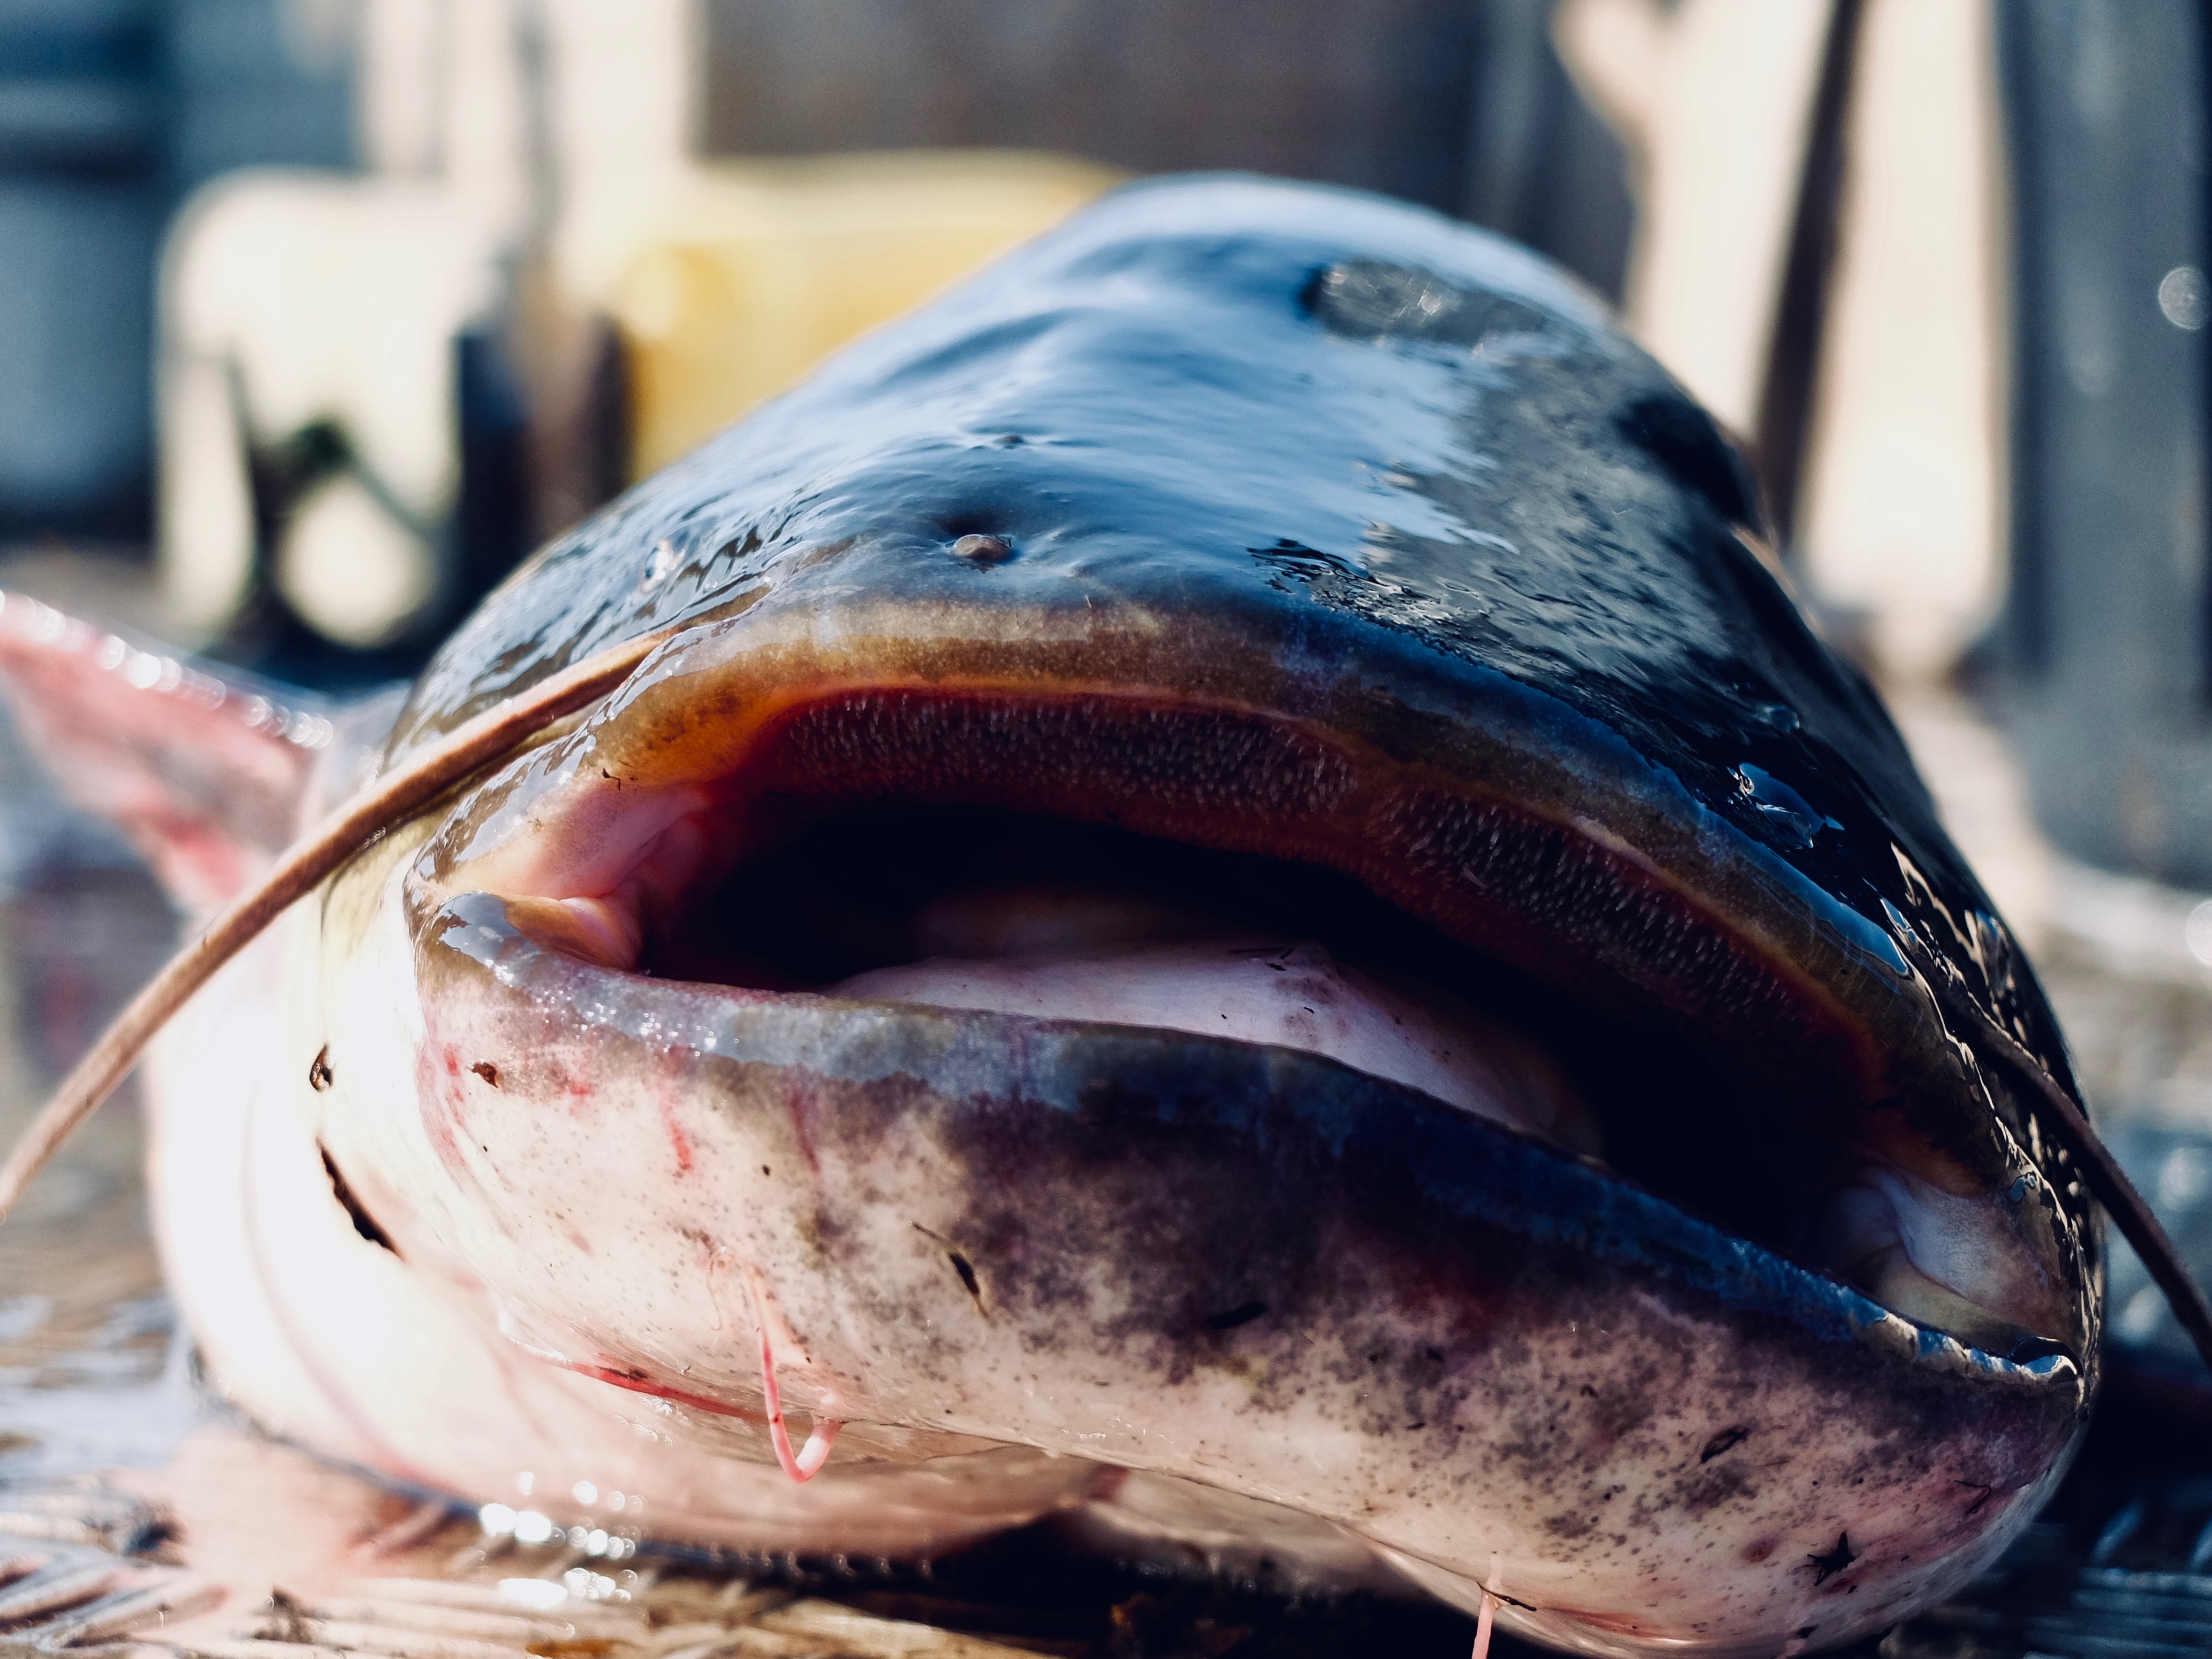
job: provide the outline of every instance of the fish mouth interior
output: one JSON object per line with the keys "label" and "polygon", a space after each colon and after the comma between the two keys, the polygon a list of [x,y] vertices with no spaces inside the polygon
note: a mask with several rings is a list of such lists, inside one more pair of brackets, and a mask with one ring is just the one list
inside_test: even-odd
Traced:
{"label": "fish mouth interior", "polygon": [[1427,927],[1338,872],[1296,861],[1174,842],[1117,827],[1001,808],[874,800],[809,815],[646,936],[636,970],[672,980],[1141,1025],[1305,1048],[1410,1086],[1575,1153],[1600,1158],[1748,1237],[1787,1249],[1792,1207],[1772,1183],[1772,1154],[1725,1127],[1741,1110],[1724,1079],[1664,1031],[1627,1031]]}
{"label": "fish mouth interior", "polygon": [[[1578,981],[1504,922],[1470,924],[1408,852],[1434,839],[1402,792],[1363,822],[1389,826],[1361,840],[1340,805],[1316,810],[1310,775],[1346,763],[1267,732],[1228,739],[1237,719],[1100,704],[1052,707],[869,694],[819,699],[749,744],[739,765],[702,782],[696,765],[656,773],[660,751],[607,742],[575,751],[568,783],[598,797],[594,849],[586,862],[493,857],[474,882],[464,859],[447,878],[506,896],[512,921],[540,942],[617,970],[667,981],[1165,1029],[1316,1052],[1583,1156],[1741,1237],[1843,1279],[1893,1311],[1996,1356],[2027,1361],[2063,1347],[2069,1334],[2053,1265],[2017,1234],[1997,1196],[1869,1129],[1868,1112],[1838,1093],[1832,1053],[1740,1054],[1658,999],[1607,994],[1601,974]],[[1534,901],[1626,908],[1647,899],[1578,873],[1555,851]]]}

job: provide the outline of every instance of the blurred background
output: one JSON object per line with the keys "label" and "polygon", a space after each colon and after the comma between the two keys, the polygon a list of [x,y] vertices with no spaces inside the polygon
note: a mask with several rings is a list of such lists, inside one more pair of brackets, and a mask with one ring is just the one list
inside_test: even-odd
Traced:
{"label": "blurred background", "polygon": [[[313,678],[403,672],[521,552],[803,374],[820,356],[1134,173],[1230,167],[1377,189],[1502,231],[1549,253],[1618,304],[1644,341],[1725,421],[1755,439],[1807,165],[1807,127],[1828,75],[1844,140],[1823,178],[1819,298],[1793,482],[1791,556],[1864,653],[1912,678],[1940,677],[1997,612],[2003,302],[1995,26],[1972,0],[0,0],[0,537],[144,565],[161,618],[199,644]],[[2163,46],[2115,21],[2111,51]]]}
{"label": "blurred background", "polygon": [[[1881,683],[1956,835],[2050,982],[2093,1101],[2140,1183],[2212,1275],[2212,583],[2206,572],[2212,22],[2187,0],[0,0],[0,584],[266,674],[337,692],[401,677],[528,550],[801,376],[821,357],[1133,174],[1226,167],[1382,190],[1532,243],[1607,297],[1644,343],[1739,435],[1767,486],[1779,556],[1825,629]],[[136,1127],[114,1112],[0,1243],[0,1462],[126,1455],[85,1424],[181,1421],[177,1369],[131,1176]],[[125,850],[59,806],[3,732],[0,739],[0,1103],[4,1133],[166,949],[173,923]],[[2122,1420],[2212,1424],[2212,1389],[2124,1246],[2114,1270],[2115,1389]],[[2187,1532],[2173,1568],[2212,1569],[2212,1482],[2193,1476],[2102,1543],[2108,1561]],[[2126,1503],[2081,1498],[2106,1530]]]}

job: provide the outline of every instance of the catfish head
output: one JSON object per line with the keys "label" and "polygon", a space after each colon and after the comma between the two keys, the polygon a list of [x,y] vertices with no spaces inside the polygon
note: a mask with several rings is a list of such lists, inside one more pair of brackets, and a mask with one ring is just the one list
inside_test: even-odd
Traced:
{"label": "catfish head", "polygon": [[[173,1035],[163,1086],[232,1120],[250,1180],[198,1281],[281,1285],[244,1313],[191,1285],[191,1152],[170,1154],[171,1256],[219,1375],[248,1406],[387,1471],[568,1522],[766,1548],[921,1553],[1059,1509],[1127,1547],[1173,1539],[1417,1585],[1544,1642],[1593,1653],[1763,1654],[1839,1644],[1895,1622],[1984,1566],[2036,1512],[2075,1447],[2099,1369],[2100,1243],[2077,1170],[1992,1032],[2073,1088],[2043,994],[1953,848],[1875,695],[1806,625],[1769,566],[1744,470],[1713,424],[1578,289],[1531,254],[1425,212],[1331,189],[1203,179],[1127,189],[828,368],[527,562],[439,653],[389,729],[384,767],[610,645],[666,635],[631,677],[357,856],[221,999],[265,1024]],[[816,1421],[794,1455],[781,1411]]]}

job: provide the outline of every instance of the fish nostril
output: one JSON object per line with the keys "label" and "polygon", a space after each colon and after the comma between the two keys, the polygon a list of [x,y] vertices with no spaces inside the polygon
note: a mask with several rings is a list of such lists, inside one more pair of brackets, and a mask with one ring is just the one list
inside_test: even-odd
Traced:
{"label": "fish nostril", "polygon": [[954,556],[977,564],[997,564],[1012,556],[1014,550],[1011,542],[1002,536],[971,533],[961,536],[951,544],[951,550]]}

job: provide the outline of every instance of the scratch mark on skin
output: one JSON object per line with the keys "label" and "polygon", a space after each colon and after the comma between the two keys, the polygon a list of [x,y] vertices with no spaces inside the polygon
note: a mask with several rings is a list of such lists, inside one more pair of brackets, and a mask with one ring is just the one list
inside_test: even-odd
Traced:
{"label": "scratch mark on skin", "polygon": [[696,1158],[693,1144],[678,1121],[675,1106],[665,1097],[661,1101],[660,1112],[664,1127],[675,1157],[679,1175],[689,1175],[694,1168]]}
{"label": "scratch mark on skin", "polygon": [[1218,1332],[1225,1332],[1235,1329],[1262,1316],[1269,1310],[1265,1302],[1251,1301],[1227,1310],[1207,1316],[1204,1322],[1209,1329]]}
{"label": "scratch mark on skin", "polygon": [[1827,1579],[1848,1568],[1858,1557],[1850,1548],[1847,1534],[1839,1533],[1836,1545],[1832,1550],[1823,1554],[1810,1554],[1806,1558],[1814,1569],[1814,1583],[1816,1587],[1826,1583]]}
{"label": "scratch mark on skin", "polygon": [[821,1171],[820,1161],[807,1127],[807,1119],[816,1105],[816,1090],[803,1083],[794,1083],[787,1087],[787,1109],[800,1152],[811,1171],[818,1177]]}
{"label": "scratch mark on skin", "polygon": [[1748,1437],[1751,1430],[1739,1425],[1717,1432],[1708,1441],[1699,1455],[1699,1464],[1707,1463],[1737,1446]]}
{"label": "scratch mark on skin", "polygon": [[[458,1180],[469,1179],[468,1162],[463,1153],[457,1129],[463,1106],[458,1087],[440,1088],[432,1050],[426,1047],[418,1058],[417,1081],[420,1117],[428,1139],[444,1170]],[[456,1058],[448,1050],[445,1056],[449,1077],[457,1084],[459,1073]]]}
{"label": "scratch mark on skin", "polygon": [[[917,1222],[913,1224],[915,1230],[940,1246],[974,1303],[980,1316],[988,1316],[981,1291],[979,1277],[967,1255],[945,1237]],[[763,1175],[768,1174],[767,1168],[763,1165]]]}

